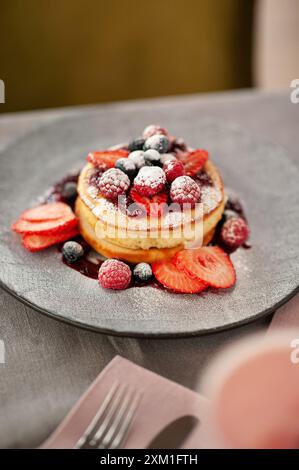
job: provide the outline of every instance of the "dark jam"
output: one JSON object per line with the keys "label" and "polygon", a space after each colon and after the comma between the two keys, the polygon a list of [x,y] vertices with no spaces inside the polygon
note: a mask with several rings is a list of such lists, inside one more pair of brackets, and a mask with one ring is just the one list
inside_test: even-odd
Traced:
{"label": "dark jam", "polygon": [[[68,262],[61,256],[63,263],[72,269],[91,279],[97,280],[99,269],[103,261],[98,254],[95,254],[89,244],[79,235],[73,239],[82,245],[84,249],[84,256],[77,261],[73,263]],[[67,175],[51,187],[42,198],[38,199],[40,203],[55,202],[64,202],[68,204],[73,208],[74,203],[77,195],[76,192],[72,193],[70,183],[77,184],[80,171],[76,171]],[[243,207],[239,199],[234,196],[230,196],[226,204],[225,209],[235,213],[246,220],[246,215]],[[135,217],[144,216],[144,210],[130,199],[130,195],[124,199],[124,205],[122,209],[126,211],[128,215]],[[230,250],[221,243],[220,236],[221,227],[226,219],[225,212],[216,229],[215,233],[210,245],[220,245],[228,254],[235,250]],[[129,288],[134,287],[141,287],[150,285],[153,287],[168,291],[170,290],[160,284],[154,277],[146,282],[143,283],[135,281],[132,275],[132,279]],[[193,179],[201,185],[211,185],[213,184],[209,176],[205,171],[201,171]],[[97,186],[97,182],[102,173],[102,170],[97,170],[90,176],[90,184]],[[246,249],[250,248],[249,244],[245,243],[242,247]],[[61,253],[63,244],[60,244],[58,248]],[[130,266],[133,270],[134,265]],[[129,214],[128,210],[132,211]]]}

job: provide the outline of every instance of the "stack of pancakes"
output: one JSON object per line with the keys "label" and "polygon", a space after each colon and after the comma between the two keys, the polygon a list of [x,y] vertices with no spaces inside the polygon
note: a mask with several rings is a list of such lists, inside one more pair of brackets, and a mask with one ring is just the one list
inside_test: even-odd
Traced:
{"label": "stack of pancakes", "polygon": [[[115,204],[102,197],[96,187],[90,183],[90,176],[94,170],[92,163],[87,163],[81,172],[78,183],[78,196],[75,209],[79,222],[79,229],[82,236],[95,251],[108,258],[117,258],[133,263],[145,262],[150,263],[159,260],[171,258],[188,244],[195,232],[195,227],[200,222],[202,244],[206,245],[211,241],[217,225],[223,214],[225,205],[225,198],[222,180],[218,170],[209,159],[203,168],[210,178],[212,185],[204,185],[201,189],[201,199],[200,210],[192,209],[188,214],[180,213],[167,213],[155,218],[147,216],[137,217],[130,216]],[[188,229],[184,226],[188,224]]]}

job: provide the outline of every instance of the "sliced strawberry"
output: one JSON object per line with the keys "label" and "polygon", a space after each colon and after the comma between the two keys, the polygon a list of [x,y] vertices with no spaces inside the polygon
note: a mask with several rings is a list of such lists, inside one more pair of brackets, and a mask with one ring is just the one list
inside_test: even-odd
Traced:
{"label": "sliced strawberry", "polygon": [[236,277],[235,270],[228,255],[218,246],[210,246],[194,249],[182,250],[175,256],[174,261],[177,267],[184,272],[195,279],[202,281],[216,288],[228,288],[233,286],[236,281]]}
{"label": "sliced strawberry", "polygon": [[21,214],[20,219],[22,219],[31,222],[39,222],[51,220],[55,220],[66,217],[72,214],[72,210],[67,204],[60,202],[44,204],[27,210]]}
{"label": "sliced strawberry", "polygon": [[209,157],[209,155],[207,151],[202,149],[198,149],[188,152],[182,152],[177,155],[179,159],[184,165],[185,174],[188,176],[194,176],[200,171],[207,161]]}
{"label": "sliced strawberry", "polygon": [[144,196],[139,194],[133,187],[130,192],[130,195],[134,202],[140,206],[145,209],[147,214],[156,217],[160,216],[163,212],[163,210],[167,201],[167,193],[163,191],[151,197]]}
{"label": "sliced strawberry", "polygon": [[78,230],[76,228],[69,231],[64,232],[51,235],[29,234],[25,234],[22,239],[22,243],[27,250],[33,252],[40,251],[53,245],[59,243],[63,242],[70,239],[74,237],[78,234]]}
{"label": "sliced strawberry", "polygon": [[101,167],[105,169],[109,169],[114,167],[117,160],[121,158],[125,158],[128,157],[129,153],[127,150],[119,149],[121,150],[98,151],[92,152],[87,155],[87,161],[93,164],[93,165]]}
{"label": "sliced strawberry", "polygon": [[52,220],[40,222],[30,222],[25,220],[19,219],[16,223],[12,225],[12,230],[18,233],[25,234],[33,234],[48,235],[56,233],[60,233],[68,231],[76,227],[77,225],[77,220],[74,214],[72,213],[67,216],[56,220]]}
{"label": "sliced strawberry", "polygon": [[206,288],[207,284],[201,281],[193,279],[189,276],[183,272],[178,269],[172,260],[164,260],[162,261],[154,262],[152,265],[152,269],[154,274],[156,278],[163,286],[176,292],[185,293],[196,293],[200,292]]}

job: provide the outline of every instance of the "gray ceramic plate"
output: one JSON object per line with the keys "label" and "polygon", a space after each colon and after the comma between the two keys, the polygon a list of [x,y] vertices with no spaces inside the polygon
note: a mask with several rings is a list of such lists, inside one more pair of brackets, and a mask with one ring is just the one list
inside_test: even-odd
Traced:
{"label": "gray ceramic plate", "polygon": [[[155,116],[152,110],[142,112],[112,113],[95,112],[64,120],[38,130],[13,145],[0,156],[1,187],[0,192],[0,257],[0,279],[4,287],[20,299],[42,312],[76,325],[106,332],[125,335],[179,336],[206,333],[239,325],[271,312],[293,295],[297,291],[299,275],[298,249],[299,243],[299,212],[298,171],[288,158],[283,149],[268,143],[259,142],[237,126],[207,119],[190,122],[187,110],[178,116],[170,116],[161,109]],[[191,145],[208,148],[216,164],[220,167],[226,185],[234,189],[244,201],[252,232],[251,250],[240,249],[231,256],[237,272],[237,285],[230,291],[207,292],[201,295],[177,295],[150,287],[134,288],[120,292],[103,291],[95,281],[85,277],[64,265],[60,260],[60,255],[55,248],[36,254],[29,254],[22,248],[17,235],[10,233],[10,225],[26,207],[52,183],[59,179],[70,170],[81,165],[88,151],[110,145],[137,135],[143,127],[153,121],[161,122],[175,134],[184,136]]]}

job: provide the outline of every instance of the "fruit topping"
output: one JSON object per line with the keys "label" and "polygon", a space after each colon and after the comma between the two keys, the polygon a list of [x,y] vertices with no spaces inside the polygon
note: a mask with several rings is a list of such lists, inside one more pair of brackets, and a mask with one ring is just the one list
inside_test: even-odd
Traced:
{"label": "fruit topping", "polygon": [[171,142],[171,151],[177,152],[179,151],[183,152],[187,151],[187,146],[185,141],[181,138],[173,138]]}
{"label": "fruit topping", "polygon": [[207,172],[202,169],[194,176],[195,181],[201,186],[212,186],[213,184],[213,182],[211,178],[208,174]]}
{"label": "fruit topping", "polygon": [[119,169],[115,168],[111,168],[103,173],[103,174],[99,180],[98,187],[102,195],[106,198],[113,201],[117,200],[118,196],[125,194],[129,188],[130,184],[129,178],[124,172]]}
{"label": "fruit topping", "polygon": [[245,243],[249,236],[249,228],[246,222],[243,218],[239,217],[231,217],[224,223],[221,229],[220,236],[222,242],[228,247],[232,249],[236,249]]}
{"label": "fruit topping", "polygon": [[151,149],[150,149],[146,151],[145,150],[144,155],[146,165],[160,166],[161,165],[160,154],[158,151]]}
{"label": "fruit topping", "polygon": [[146,165],[143,151],[138,150],[130,153],[128,158],[133,161],[137,169],[139,169]]}
{"label": "fruit topping", "polygon": [[99,270],[98,277],[99,282],[102,287],[108,289],[121,290],[127,288],[131,280],[131,271],[128,265],[121,261],[114,259],[107,259],[101,266]]}
{"label": "fruit topping", "polygon": [[147,139],[145,142],[144,146],[144,150],[147,150],[152,149],[157,151],[160,153],[167,153],[169,148],[169,141],[167,137],[165,135],[155,134]]}
{"label": "fruit topping", "polygon": [[177,178],[184,175],[184,168],[183,163],[177,160],[169,160],[163,165],[163,169],[166,175],[167,183],[171,183]]}
{"label": "fruit topping", "polygon": [[91,163],[95,166],[98,166],[106,170],[107,169],[112,168],[114,167],[117,160],[121,158],[125,158],[128,157],[129,152],[125,150],[109,150],[105,151],[100,151],[92,152],[87,155],[87,161]]}
{"label": "fruit topping", "polygon": [[129,143],[128,148],[130,152],[132,152],[138,150],[142,150],[144,146],[145,140],[143,137],[138,137],[140,138],[135,139]]}
{"label": "fruit topping", "polygon": [[154,125],[154,124],[146,127],[143,132],[143,137],[145,140],[153,136],[154,135],[164,135],[168,137],[168,133],[166,129],[158,125]]}
{"label": "fruit topping", "polygon": [[77,183],[75,182],[69,181],[64,184],[62,189],[61,192],[61,196],[63,200],[70,204],[74,203],[75,200],[77,196]]}
{"label": "fruit topping", "polygon": [[104,170],[101,168],[95,168],[91,173],[89,179],[89,184],[94,186],[98,188],[99,182],[100,179],[105,170]]}
{"label": "fruit topping", "polygon": [[78,232],[77,228],[71,230],[60,233],[56,233],[51,235],[31,234],[25,234],[22,239],[23,246],[29,251],[34,252],[40,251],[58,243],[60,243],[70,239],[76,236]]}
{"label": "fruit topping", "polygon": [[172,201],[181,205],[189,203],[189,204],[193,205],[198,202],[199,202],[201,193],[199,185],[191,178],[188,176],[180,176],[173,181],[171,185],[170,192],[170,196]]}
{"label": "fruit topping", "polygon": [[208,246],[195,249],[183,250],[178,253],[174,258],[174,262],[179,269],[196,280],[204,282],[215,288],[228,288],[233,286],[236,281],[236,273],[228,255],[218,246]]}
{"label": "fruit topping", "polygon": [[139,194],[149,197],[154,195],[160,192],[164,189],[166,181],[166,177],[164,171],[159,167],[155,166],[153,167],[145,167],[141,168],[138,174],[134,180],[134,187]]}
{"label": "fruit topping", "polygon": [[84,253],[84,249],[83,248],[78,242],[74,241],[68,241],[63,245],[62,250],[62,254],[65,260],[69,263],[73,263],[77,261],[82,257]]}
{"label": "fruit topping", "polygon": [[176,292],[185,293],[196,293],[200,292],[208,286],[205,282],[191,278],[190,276],[178,269],[173,260],[161,260],[163,261],[154,262],[152,265],[152,269],[154,274],[156,278],[163,286]]}
{"label": "fruit topping", "polygon": [[41,222],[51,220],[55,220],[69,216],[72,212],[71,208],[67,204],[60,202],[55,203],[43,204],[33,208],[27,210],[21,214],[20,219],[25,220],[31,222]]}
{"label": "fruit topping", "polygon": [[133,160],[133,159],[126,158],[122,158],[118,160],[117,159],[115,166],[117,168],[125,173],[130,179],[134,179],[135,175],[136,177],[137,170],[136,166]]}
{"label": "fruit topping", "polygon": [[179,160],[184,164],[185,170],[185,174],[189,176],[195,176],[203,167],[207,161],[209,155],[207,151],[201,149],[197,149],[189,152],[183,152],[179,154],[178,155]]}
{"label": "fruit topping", "polygon": [[164,153],[166,154],[161,154],[160,156],[161,164],[163,165],[167,162],[171,160],[172,161],[177,161],[177,158],[171,153]]}
{"label": "fruit topping", "polygon": [[141,262],[134,267],[133,273],[134,277],[137,282],[145,282],[149,280],[152,276],[152,270],[151,266],[147,263],[143,262]]}
{"label": "fruit topping", "polygon": [[[153,196],[149,197],[139,194],[135,188],[131,188],[130,195],[133,201],[140,207],[144,210],[146,214],[143,213],[143,216],[147,214],[156,217],[163,214],[167,200],[167,193],[164,191],[157,194]],[[136,214],[132,214],[133,210],[131,206],[135,206],[135,211],[136,209],[135,203],[128,207],[128,212],[131,216]],[[141,215],[140,213],[137,215]]]}
{"label": "fruit topping", "polygon": [[30,222],[23,219],[19,219],[16,223],[12,225],[12,228],[15,232],[23,234],[42,234],[47,235],[69,231],[77,226],[77,220],[74,214],[71,211],[71,213],[61,218],[52,220],[51,219],[37,222]]}

